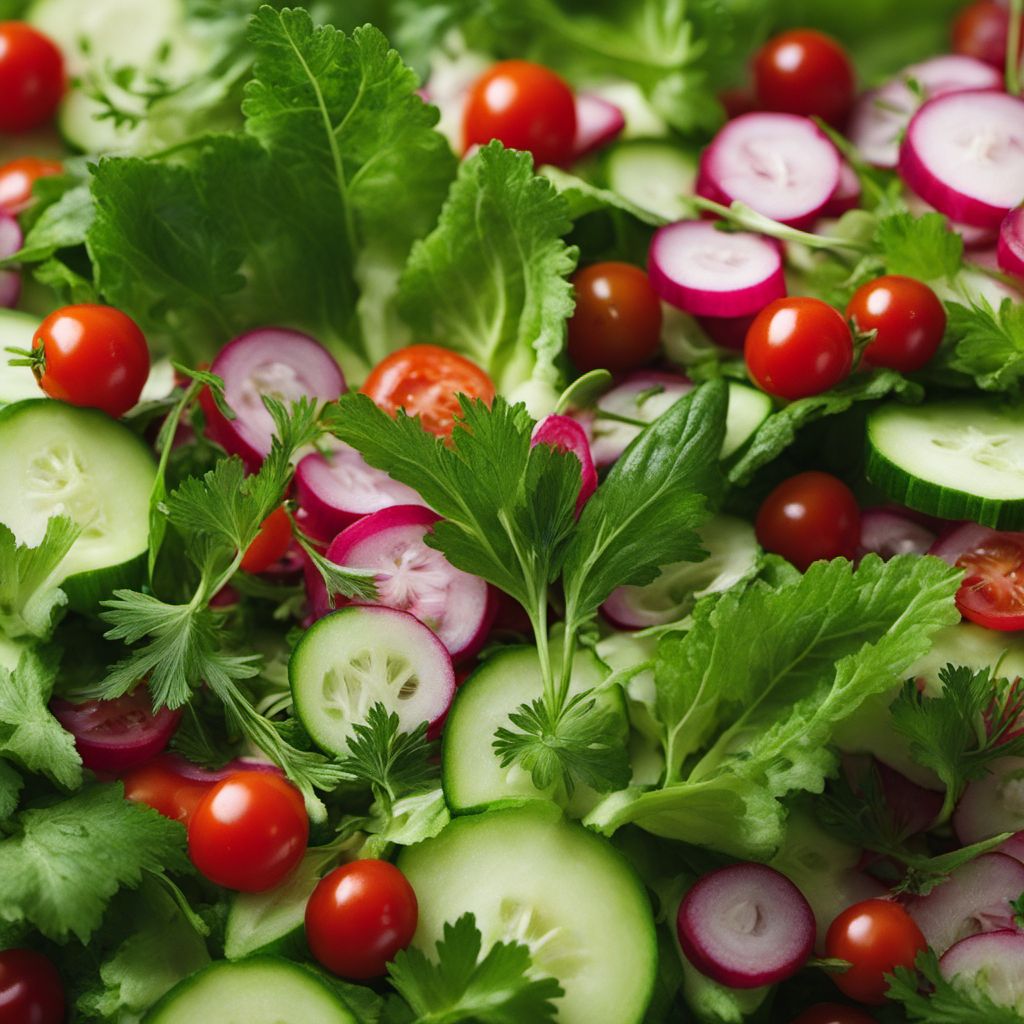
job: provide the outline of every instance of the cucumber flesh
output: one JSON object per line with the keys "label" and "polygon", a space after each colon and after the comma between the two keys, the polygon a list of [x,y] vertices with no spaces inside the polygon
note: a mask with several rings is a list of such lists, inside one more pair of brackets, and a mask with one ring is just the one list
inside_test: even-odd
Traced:
{"label": "cucumber flesh", "polygon": [[623,857],[611,845],[577,825],[565,822],[555,806],[538,802],[529,806],[455,818],[438,837],[401,851],[398,864],[418,894],[419,924],[412,944],[432,956],[445,924],[468,912],[474,913],[486,951],[496,942],[518,941],[529,946],[535,971],[558,979],[566,993],[557,1003],[559,1024],[639,1024],[651,998],[657,964],[657,947],[651,907],[645,891]]}
{"label": "cucumber flesh", "polygon": [[735,382],[729,382],[729,398],[725,437],[723,441],[722,458],[727,458],[737,452],[751,439],[756,431],[772,411],[772,402],[770,397],[765,393]]}
{"label": "cucumber flesh", "polygon": [[650,140],[635,140],[618,144],[609,151],[605,159],[604,172],[609,188],[636,205],[672,221],[683,219],[687,216],[686,197],[693,195],[697,174],[697,155],[665,142]]}
{"label": "cucumber flesh", "polygon": [[11,366],[7,360],[17,358],[5,350],[10,347],[31,350],[33,336],[40,322],[36,317],[14,310],[0,309],[0,404],[14,403],[22,400],[41,397],[41,391],[30,368],[25,366]]}
{"label": "cucumber flesh", "polygon": [[938,402],[916,407],[888,404],[873,411],[868,418],[868,478],[895,501],[939,518],[973,521],[993,528],[1017,530],[1024,526],[1024,406],[1003,404],[988,399]]}

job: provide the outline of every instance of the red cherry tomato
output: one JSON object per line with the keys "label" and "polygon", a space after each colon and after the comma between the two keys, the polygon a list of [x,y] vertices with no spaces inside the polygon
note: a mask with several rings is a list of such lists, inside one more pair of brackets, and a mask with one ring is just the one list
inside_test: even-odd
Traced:
{"label": "red cherry tomato", "polygon": [[864,360],[873,366],[888,367],[904,372],[918,371],[932,359],[941,343],[946,328],[946,314],[942,303],[931,288],[915,279],[899,275],[887,275],[866,283],[856,291],[847,307],[846,314],[861,332],[878,331],[864,353]]}
{"label": "red cherry tomato", "polygon": [[387,356],[371,373],[361,389],[379,406],[393,416],[401,407],[411,416],[419,416],[424,429],[439,436],[448,437],[454,428],[454,416],[461,411],[457,397],[459,393],[491,403],[495,396],[495,388],[487,374],[469,360],[449,350],[434,345],[413,345]]}
{"label": "red cherry tomato", "polygon": [[845,995],[862,1003],[877,1005],[883,1004],[888,985],[883,976],[900,966],[912,969],[918,953],[928,946],[918,926],[899,904],[881,899],[870,899],[851,906],[837,916],[830,926],[826,938],[827,957],[848,960],[852,966],[844,972],[831,975],[836,984]]}
{"label": "red cherry tomato", "polygon": [[761,109],[820,117],[834,125],[842,124],[854,99],[855,79],[853,67],[847,52],[837,41],[822,33],[811,29],[795,29],[780,34],[767,41],[756,54],[754,61],[755,90]]}
{"label": "red cherry tomato", "polygon": [[13,160],[0,167],[0,211],[13,215],[19,213],[31,203],[33,186],[39,178],[60,174],[63,169],[62,164],[57,161],[27,156]]}
{"label": "red cherry tomato", "polygon": [[306,938],[314,957],[327,969],[340,976],[357,980],[364,980],[384,975],[388,962],[411,942],[417,926],[418,908],[415,891],[399,869],[384,861],[368,859],[351,862],[335,869],[319,882],[307,904],[305,919]]}
{"label": "red cherry tomato", "polygon": [[791,1024],[876,1024],[875,1019],[863,1011],[856,1008],[834,1003],[821,1003],[811,1007],[794,1020]]}
{"label": "red cherry tomato", "polygon": [[35,373],[43,390],[49,396],[78,406],[99,408],[115,418],[122,416],[137,403],[149,373],[150,357],[145,337],[133,320],[115,308],[101,305],[81,304],[62,308],[49,315],[38,328],[33,339],[33,353],[40,361]]}
{"label": "red cherry tomato", "polygon": [[207,795],[192,814],[188,827],[189,852],[195,867],[209,880],[226,888],[246,892],[261,892],[275,887],[293,870],[302,858],[308,842],[309,824],[301,794],[291,785],[275,774],[260,772],[240,772],[217,784]]}
{"label": "red cherry tomato", "polygon": [[852,367],[853,353],[852,333],[842,315],[830,305],[811,297],[791,297],[774,300],[756,316],[747,333],[744,350],[748,370],[752,378],[762,390],[777,397],[792,400],[818,394],[836,385],[848,375]]}
{"label": "red cherry tomato", "polygon": [[537,164],[566,164],[572,160],[576,131],[576,107],[572,91],[565,81],[548,68],[524,60],[510,60],[495,64],[474,83],[466,100],[463,117],[464,148],[485,144],[496,138],[507,147],[531,152]]}
{"label": "red cherry tomato", "polygon": [[726,117],[731,120],[743,114],[752,112],[757,109],[757,100],[752,89],[746,86],[739,86],[724,90],[719,96],[719,101],[725,109]]}
{"label": "red cherry tomato", "polygon": [[13,948],[0,951],[0,1024],[61,1024],[65,1019],[65,1000],[61,978],[55,966],[43,955],[31,950]]}
{"label": "red cherry tomato", "polygon": [[1002,631],[1015,631],[1024,629],[1024,533],[994,531],[984,536],[976,547],[960,555],[954,564],[965,570],[965,577],[956,596],[957,607],[964,617],[987,628]]}
{"label": "red cherry tomato", "polygon": [[1008,42],[1010,11],[995,0],[980,0],[964,8],[954,20],[952,30],[952,45],[955,53],[971,56],[990,64],[1002,70],[1005,65]]}
{"label": "red cherry tomato", "polygon": [[661,304],[644,271],[627,263],[606,262],[593,265],[578,272],[573,279],[577,307],[568,325],[568,350],[573,363],[581,372],[602,368],[615,372],[623,372],[639,368],[651,360],[660,347],[662,322]]}
{"label": "red cherry tomato", "polygon": [[241,562],[241,570],[250,573],[259,573],[264,571],[282,558],[287,551],[292,539],[291,522],[283,506],[275,510],[264,520],[256,537],[246,550]]}
{"label": "red cherry tomato", "polygon": [[74,736],[76,748],[85,767],[100,773],[121,773],[143,764],[165,749],[176,729],[182,714],[181,710],[161,708],[155,715],[152,710],[152,699],[146,685],[139,685],[130,694],[107,700],[91,700],[76,704],[60,698],[53,699],[50,705],[51,711],[64,728]]}
{"label": "red cherry tomato", "polygon": [[811,471],[791,477],[776,487],[761,504],[756,521],[756,532],[759,543],[768,551],[783,556],[801,571],[805,571],[814,561],[839,557],[853,558],[856,554],[860,536],[860,512],[854,495],[842,481],[827,473]]}
{"label": "red cherry tomato", "polygon": [[0,111],[0,132],[11,133],[23,132],[40,126],[51,119],[64,93],[65,81],[63,58],[60,51],[49,38],[24,22],[6,21],[0,23]]}
{"label": "red cherry tomato", "polygon": [[127,799],[146,804],[166,817],[187,823],[208,792],[221,780],[214,775],[207,781],[187,774],[182,770],[189,767],[183,759],[173,754],[163,754],[130,772],[123,777],[124,792]]}

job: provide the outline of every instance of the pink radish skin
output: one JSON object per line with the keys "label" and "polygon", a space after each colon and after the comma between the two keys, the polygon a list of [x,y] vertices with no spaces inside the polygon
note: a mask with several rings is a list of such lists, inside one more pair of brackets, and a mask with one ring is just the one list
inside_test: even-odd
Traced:
{"label": "pink radish skin", "polygon": [[950,948],[940,959],[940,969],[943,976],[957,987],[977,988],[997,1005],[1011,1008],[1024,1015],[1024,933],[1015,929],[1004,929],[963,939]]}
{"label": "pink radish skin", "polygon": [[936,542],[936,535],[925,526],[893,509],[876,508],[863,511],[861,517],[860,550],[862,554],[875,553],[887,560],[897,555],[907,553],[926,554]]}
{"label": "pink radish skin", "polygon": [[954,221],[982,228],[998,228],[1005,215],[1020,201],[1024,174],[1024,100],[995,91],[973,90],[942,95],[926,102],[912,118],[900,150],[899,174],[920,197]]}
{"label": "pink radish skin", "polygon": [[581,474],[581,484],[576,503],[576,516],[578,517],[584,506],[597,488],[598,479],[586,433],[577,421],[565,415],[550,414],[535,425],[531,440],[531,447],[542,444],[549,445],[560,451],[575,455],[580,464]]}
{"label": "pink radish skin", "polygon": [[810,906],[798,888],[784,875],[772,868],[756,863],[740,863],[721,868],[706,875],[691,888],[680,904],[676,921],[678,939],[683,952],[697,970],[716,981],[733,988],[749,989],[782,981],[800,970],[812,954],[815,937],[815,919]]}
{"label": "pink radish skin", "polygon": [[382,471],[369,466],[356,450],[335,441],[331,450],[323,454],[317,452],[304,457],[298,464],[295,475],[296,491],[300,507],[304,510],[316,535],[330,539],[363,516],[397,505],[423,505],[422,499],[413,489],[394,480]]}
{"label": "pink radish skin", "polygon": [[576,98],[576,117],[577,127],[574,145],[573,160],[578,161],[606,146],[617,138],[625,128],[625,118],[621,109],[601,97],[587,93],[579,93]]}
{"label": "pink radish skin", "polygon": [[186,778],[202,782],[215,783],[243,771],[252,771],[283,775],[281,769],[271,762],[249,757],[236,758],[219,769],[205,769],[176,754],[161,755],[176,772]]}
{"label": "pink radish skin", "polygon": [[1020,862],[1024,863],[1024,830],[1016,833],[999,846],[994,852],[998,852],[1012,857]]}
{"label": "pink radish skin", "polygon": [[958,559],[967,552],[977,550],[994,531],[990,528],[973,523],[965,523],[953,527],[938,537],[927,553],[955,566]]}
{"label": "pink radish skin", "polygon": [[862,192],[860,179],[853,167],[847,161],[843,160],[840,167],[839,184],[821,213],[822,217],[837,218],[859,206]]}
{"label": "pink radish skin", "polygon": [[824,210],[840,184],[841,159],[835,147],[811,119],[792,114],[756,112],[742,115],[730,121],[719,131],[701,156],[698,193],[712,199],[743,202],[760,213],[795,227],[807,227]]}
{"label": "pink radish skin", "polygon": [[[12,256],[23,247],[23,235],[19,223],[15,217],[0,213],[0,260]],[[0,270],[0,308],[15,308],[20,297],[22,280],[19,270]]]}
{"label": "pink radish skin", "polygon": [[711,222],[698,220],[678,222],[659,229],[652,238],[648,258],[648,271],[651,284],[662,299],[677,308],[693,315],[711,317],[742,317],[754,315],[775,299],[785,296],[786,290],[781,252],[777,243],[767,238],[746,232],[728,233],[719,231]]}
{"label": "pink radish skin", "polygon": [[1014,911],[1009,904],[1024,894],[1024,864],[1002,853],[987,853],[955,870],[946,881],[935,888],[926,896],[913,898],[907,902],[907,911],[917,924],[931,947],[940,955],[954,944],[971,935],[1013,927]]}
{"label": "pink radish skin", "polygon": [[994,763],[990,774],[969,783],[960,799],[952,819],[955,832],[963,845],[969,845],[1002,833],[1024,831],[1024,758],[1004,758]]}
{"label": "pink radish skin", "polygon": [[1024,278],[1024,207],[1016,207],[1007,214],[1000,227],[997,249],[998,268],[1009,274]]}

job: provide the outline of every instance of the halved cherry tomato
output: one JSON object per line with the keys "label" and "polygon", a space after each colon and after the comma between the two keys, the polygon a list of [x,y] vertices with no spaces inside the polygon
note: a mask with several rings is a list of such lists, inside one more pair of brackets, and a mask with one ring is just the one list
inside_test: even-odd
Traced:
{"label": "halved cherry tomato", "polygon": [[863,359],[870,365],[895,369],[906,373],[918,370],[928,363],[939,348],[946,328],[946,314],[942,303],[931,288],[916,279],[900,275],[887,275],[863,284],[854,294],[847,307],[846,314],[860,332],[877,331],[876,336],[865,349]]}
{"label": "halved cherry tomato", "polygon": [[165,749],[178,726],[182,712],[163,707],[155,715],[152,710],[152,699],[146,686],[141,684],[128,694],[108,700],[91,700],[76,704],[61,698],[54,698],[50,704],[51,711],[64,728],[74,736],[76,748],[85,767],[100,773],[120,773],[143,764]]}
{"label": "halved cherry tomato", "polygon": [[388,962],[411,942],[418,923],[418,904],[413,888],[399,869],[385,861],[364,858],[334,869],[318,883],[307,904],[305,919],[306,936],[311,952],[324,967],[342,977],[359,980],[374,978],[384,974]]}
{"label": "halved cherry tomato", "polygon": [[124,792],[127,799],[146,804],[166,817],[187,823],[206,795],[222,779],[214,775],[208,780],[186,774],[187,764],[182,757],[172,754],[163,754],[130,771],[123,779]]}
{"label": "halved cherry tomato", "polygon": [[567,164],[572,156],[576,132],[576,107],[572,90],[560,76],[544,66],[521,60],[510,60],[495,64],[474,83],[466,100],[463,117],[463,134],[465,149],[497,139],[507,147],[531,152],[537,164]]}
{"label": "halved cherry tomato", "polygon": [[783,556],[800,570],[805,571],[814,561],[839,557],[853,558],[856,554],[860,536],[860,512],[854,495],[842,481],[827,473],[811,471],[791,477],[776,487],[763,502],[757,514],[756,532],[759,543],[768,551]]}
{"label": "halved cherry tomato", "polygon": [[898,967],[913,968],[917,954],[928,946],[919,928],[903,907],[896,903],[881,899],[870,899],[850,906],[834,919],[827,932],[826,949],[828,957],[846,960],[852,964],[849,970],[831,975],[837,986],[845,995],[862,1003],[879,1005],[884,1002],[888,985],[884,976]]}
{"label": "halved cherry tomato", "polygon": [[661,304],[644,271],[637,267],[622,262],[605,262],[590,266],[578,272],[573,279],[576,307],[568,327],[568,352],[575,366],[583,372],[601,368],[617,373],[638,368],[650,361],[660,348],[662,321]]}
{"label": "halved cherry tomato", "polygon": [[283,505],[275,510],[264,520],[256,537],[246,550],[241,562],[241,570],[250,573],[261,573],[285,556],[292,539],[291,522]]}
{"label": "halved cherry tomato", "polygon": [[293,870],[302,858],[308,844],[309,824],[301,793],[278,775],[264,772],[240,772],[219,783],[207,794],[191,816],[188,827],[189,852],[194,865],[210,881],[230,889],[246,892],[261,892],[275,887]]}
{"label": "halved cherry tomato", "polygon": [[855,81],[853,66],[845,49],[830,36],[811,29],[795,29],[780,34],[767,41],[757,53],[754,60],[755,90],[761,109],[820,117],[834,125],[840,125],[849,111],[854,97]]}
{"label": "halved cherry tomato", "polygon": [[756,316],[747,333],[744,350],[748,370],[752,378],[762,390],[777,397],[792,400],[818,394],[836,385],[850,373],[853,359],[853,339],[848,325],[839,311],[821,300],[809,297],[789,297],[776,300],[767,306]]}
{"label": "halved cherry tomato", "polygon": [[955,564],[965,570],[965,577],[956,595],[956,605],[964,617],[987,628],[1002,631],[1015,631],[1024,629],[1024,533],[992,531],[981,538],[974,548],[959,555]]}
{"label": "halved cherry tomato", "polygon": [[40,178],[60,174],[63,169],[62,164],[58,161],[26,156],[15,159],[0,167],[0,211],[13,215],[19,213],[31,203],[33,186]]}
{"label": "halved cherry tomato", "polygon": [[33,368],[42,389],[49,396],[78,406],[98,408],[117,418],[129,411],[138,401],[149,374],[150,356],[145,337],[133,320],[113,307],[91,304],[82,304],[62,308],[49,315],[38,328],[33,339],[33,356],[37,361]]}
{"label": "halved cherry tomato", "polygon": [[835,1003],[821,1003],[809,1008],[792,1021],[792,1024],[875,1024],[875,1019],[857,1008]]}
{"label": "halved cherry tomato", "polygon": [[5,21],[0,24],[0,132],[16,133],[33,129],[45,123],[53,116],[64,92],[65,80],[63,57],[59,49],[49,38],[26,23],[18,21]]}
{"label": "halved cherry tomato", "polygon": [[454,416],[461,411],[457,395],[462,394],[491,403],[495,396],[495,388],[487,374],[469,360],[454,352],[434,345],[413,345],[400,350],[385,358],[371,373],[361,389],[379,406],[391,415],[403,408],[409,416],[419,416],[424,429],[439,436],[448,437],[454,428]]}
{"label": "halved cherry tomato", "polygon": [[952,48],[955,53],[971,56],[990,64],[1002,70],[1005,65],[1009,31],[1010,11],[995,0],[979,0],[960,11],[952,25]]}
{"label": "halved cherry tomato", "polygon": [[61,1024],[65,1019],[65,999],[61,977],[52,962],[41,954],[29,949],[11,948],[0,951],[0,1024]]}

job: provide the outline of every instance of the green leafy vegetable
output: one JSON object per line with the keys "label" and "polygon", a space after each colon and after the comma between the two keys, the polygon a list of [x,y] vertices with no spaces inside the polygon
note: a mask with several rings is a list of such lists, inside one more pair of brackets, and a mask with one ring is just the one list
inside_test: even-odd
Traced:
{"label": "green leafy vegetable", "polygon": [[1024,305],[1009,298],[1004,299],[996,310],[985,297],[980,297],[969,306],[953,302],[947,304],[948,318],[948,334],[955,346],[949,360],[951,367],[972,377],[982,389],[993,391],[1016,391],[1024,371]]}
{"label": "green leafy vegetable", "polygon": [[905,275],[924,281],[951,280],[960,272],[963,259],[963,239],[951,229],[946,218],[940,213],[925,213],[917,218],[909,213],[895,213],[881,219],[876,227],[875,242],[879,251],[879,257],[887,273]]}
{"label": "green leafy vegetable", "polygon": [[23,784],[20,776],[14,768],[4,760],[0,759],[0,821],[10,816],[17,807],[19,795]]}

